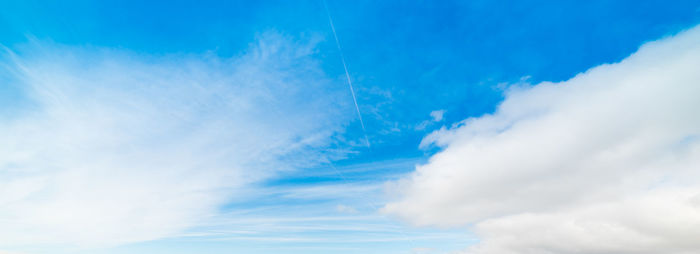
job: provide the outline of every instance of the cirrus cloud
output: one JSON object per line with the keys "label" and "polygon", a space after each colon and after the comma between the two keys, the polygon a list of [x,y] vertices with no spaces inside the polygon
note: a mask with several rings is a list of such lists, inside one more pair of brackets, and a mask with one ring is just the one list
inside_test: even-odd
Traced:
{"label": "cirrus cloud", "polygon": [[281,170],[310,165],[321,161],[319,149],[333,143],[333,137],[349,120],[344,113],[347,108],[345,90],[324,75],[314,57],[314,40],[298,40],[276,33],[265,33],[243,55],[224,59],[213,54],[150,56],[122,50],[63,46],[36,42],[14,53],[9,51],[1,60],[3,78],[19,91],[15,112],[0,119],[0,241],[0,245],[33,244],[64,244],[86,246],[102,246],[157,239],[174,235],[216,214],[218,207],[236,196],[236,190]]}

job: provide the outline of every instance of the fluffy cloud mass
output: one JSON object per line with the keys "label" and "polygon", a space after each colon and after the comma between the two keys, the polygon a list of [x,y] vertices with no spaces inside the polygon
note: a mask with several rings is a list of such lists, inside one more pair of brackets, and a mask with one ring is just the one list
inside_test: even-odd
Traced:
{"label": "fluffy cloud mass", "polygon": [[196,55],[146,56],[127,51],[95,48],[88,49],[35,43],[16,53],[7,53],[2,59],[2,78],[18,91],[16,106],[0,118],[0,245],[25,244],[47,244],[108,245],[168,237],[196,224],[217,212],[217,207],[236,196],[236,189],[281,170],[312,164],[322,160],[317,149],[328,145],[347,119],[342,112],[347,109],[345,87],[331,82],[313,59],[314,41],[298,43],[291,38],[272,33],[265,34],[242,55],[234,58],[223,58],[212,55]]}
{"label": "fluffy cloud mass", "polygon": [[509,89],[504,100],[495,113],[465,120],[449,129],[444,128],[429,135],[423,141],[422,146],[436,145],[443,148],[410,176],[391,185],[401,198],[383,207],[385,212],[397,215],[418,225],[463,226],[473,229],[481,241],[464,252],[472,254],[547,253],[646,253],[663,254],[700,252],[700,116],[700,28],[696,27],[669,38],[644,44],[637,52],[618,63],[598,66],[561,83],[544,82],[533,86],[521,85]]}

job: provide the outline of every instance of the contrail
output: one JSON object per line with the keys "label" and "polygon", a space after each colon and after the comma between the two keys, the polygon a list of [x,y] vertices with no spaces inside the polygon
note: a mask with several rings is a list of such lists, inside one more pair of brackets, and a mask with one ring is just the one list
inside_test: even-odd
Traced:
{"label": "contrail", "polygon": [[359,117],[360,122],[365,138],[367,146],[370,147],[370,143],[368,138],[366,129],[363,120],[357,101],[356,97],[349,72],[346,63],[342,49],[335,29],[334,25],[326,0],[322,0],[325,9],[336,44],[340,54],[345,73],[349,86],[358,117]]}

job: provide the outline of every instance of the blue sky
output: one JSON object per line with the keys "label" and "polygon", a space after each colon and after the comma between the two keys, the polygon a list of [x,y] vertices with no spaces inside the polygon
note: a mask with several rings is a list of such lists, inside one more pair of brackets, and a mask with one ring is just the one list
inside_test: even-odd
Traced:
{"label": "blue sky", "polygon": [[[466,119],[498,114],[499,104],[508,112],[510,97],[519,98],[518,87],[546,87],[547,82],[564,82],[594,67],[623,61],[646,43],[676,35],[700,23],[700,4],[696,1],[532,1],[327,1],[366,127],[364,132],[356,115],[341,60],[322,1],[2,1],[0,11],[0,44],[5,47],[0,72],[0,128],[4,142],[0,159],[0,183],[10,187],[0,193],[0,216],[16,232],[0,232],[0,236],[17,236],[0,243],[0,253],[206,253],[452,253],[480,243],[478,220],[443,223],[412,213],[408,203],[439,207],[406,191],[422,184],[415,165],[427,165],[425,174],[459,145],[441,135],[460,135]],[[438,145],[419,148],[422,140],[434,141]],[[697,143],[692,132],[686,136],[688,145]],[[363,145],[366,134],[372,146]]]}

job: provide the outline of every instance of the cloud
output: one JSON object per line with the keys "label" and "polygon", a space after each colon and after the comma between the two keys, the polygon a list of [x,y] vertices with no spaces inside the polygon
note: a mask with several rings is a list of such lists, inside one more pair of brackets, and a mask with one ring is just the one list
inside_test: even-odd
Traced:
{"label": "cloud", "polygon": [[12,252],[4,251],[0,250],[0,254],[21,254],[17,252]]}
{"label": "cloud", "polygon": [[[70,47],[36,42],[3,57],[1,75],[20,91],[17,96],[27,102],[13,110],[20,113],[0,118],[0,235],[0,245],[25,244],[66,244],[86,246],[101,246],[156,239],[174,235],[216,214],[218,207],[237,195],[237,190],[282,170],[311,165],[326,159],[320,150],[334,141],[333,136],[348,122],[346,90],[326,77],[314,59],[314,40],[297,40],[275,33],[266,33],[239,57],[223,58],[208,54],[151,56],[115,49]],[[331,157],[343,154],[327,154]]]}
{"label": "cloud", "polygon": [[446,110],[434,110],[436,111],[431,111],[430,114],[431,119],[423,121],[415,126],[414,129],[417,130],[423,130],[427,127],[443,120],[444,112],[445,114]]}
{"label": "cloud", "polygon": [[412,254],[413,253],[434,253],[436,250],[432,248],[418,247],[411,249]]}
{"label": "cloud", "polygon": [[472,228],[480,238],[480,242],[464,252],[476,254],[541,253],[697,253],[700,249],[700,161],[700,71],[700,26],[671,37],[645,44],[637,52],[618,63],[601,65],[560,83],[545,82],[532,86],[516,86],[509,89],[504,100],[493,114],[464,120],[451,128],[435,131],[423,140],[421,147],[436,145],[443,148],[424,165],[418,166],[413,174],[389,185],[398,198],[384,207],[384,212],[396,215],[418,225],[459,226]]}
{"label": "cloud", "polygon": [[446,111],[444,110],[436,110],[431,112],[430,115],[432,118],[434,122],[439,122],[443,120],[443,116]]}
{"label": "cloud", "polygon": [[339,203],[336,207],[336,211],[340,213],[345,213],[354,214],[358,213],[357,209],[356,209],[353,207],[340,204]]}

